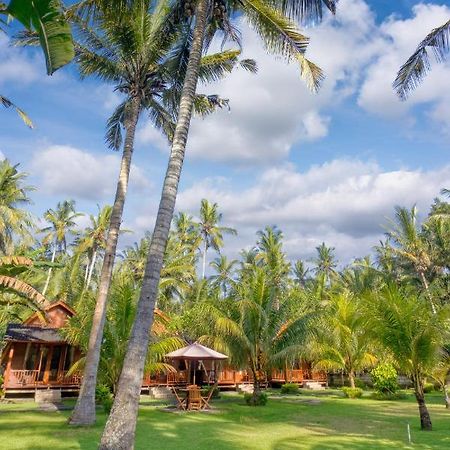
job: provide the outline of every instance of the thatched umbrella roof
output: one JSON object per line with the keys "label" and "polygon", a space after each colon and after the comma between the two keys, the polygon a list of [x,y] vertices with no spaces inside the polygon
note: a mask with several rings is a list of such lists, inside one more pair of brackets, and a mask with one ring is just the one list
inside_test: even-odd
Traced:
{"label": "thatched umbrella roof", "polygon": [[228,356],[211,349],[196,342],[185,347],[169,353],[165,356],[170,359],[177,360],[186,360],[190,361],[195,360],[201,361],[208,360],[223,360],[228,358]]}

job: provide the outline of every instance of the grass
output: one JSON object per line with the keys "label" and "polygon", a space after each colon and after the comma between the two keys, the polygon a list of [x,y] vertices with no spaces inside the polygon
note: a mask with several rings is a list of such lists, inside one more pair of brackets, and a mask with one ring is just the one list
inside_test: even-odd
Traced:
{"label": "grass", "polygon": [[[361,399],[344,399],[337,391],[293,396],[279,396],[277,392],[265,407],[251,407],[244,405],[242,396],[233,393],[222,395],[222,399],[213,401],[218,411],[211,413],[169,413],[161,410],[161,404],[142,397],[137,432],[136,449],[188,449],[241,450],[312,449],[316,450],[335,449],[450,449],[450,412],[443,408],[441,394],[435,393],[426,396],[435,429],[431,432],[420,432],[417,408],[412,395],[401,401],[377,401],[366,397]],[[0,404],[0,448],[36,450],[41,449],[96,449],[106,416],[99,411],[97,426],[85,428],[69,428],[65,423],[70,412],[45,412],[29,410],[35,406],[31,403]],[[407,446],[407,422],[411,425],[413,445]]]}

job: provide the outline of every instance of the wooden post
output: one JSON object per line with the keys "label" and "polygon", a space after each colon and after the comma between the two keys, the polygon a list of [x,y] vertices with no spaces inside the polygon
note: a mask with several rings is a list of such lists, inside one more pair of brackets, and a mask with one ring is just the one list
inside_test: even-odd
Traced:
{"label": "wooden post", "polygon": [[50,346],[48,353],[45,370],[44,375],[44,379],[42,380],[45,382],[43,383],[48,385],[49,381],[50,372],[51,362],[53,354],[53,346]]}
{"label": "wooden post", "polygon": [[9,383],[11,369],[12,361],[14,354],[14,346],[12,343],[8,354],[8,360],[4,378],[4,383],[5,391],[8,386],[8,381]]}

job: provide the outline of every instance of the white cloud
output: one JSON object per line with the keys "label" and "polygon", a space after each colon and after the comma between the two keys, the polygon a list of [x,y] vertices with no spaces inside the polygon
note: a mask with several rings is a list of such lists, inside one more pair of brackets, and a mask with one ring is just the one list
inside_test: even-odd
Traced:
{"label": "white cloud", "polygon": [[[369,3],[361,0],[340,0],[336,17],[327,16],[321,25],[306,30],[306,34],[311,38],[307,56],[324,69],[327,77],[319,95],[310,94],[299,77],[299,71],[295,64],[287,65],[282,59],[267,55],[256,35],[245,23],[241,23],[244,47],[243,57],[256,59],[260,72],[256,75],[249,74],[242,70],[237,70],[220,82],[200,89],[204,92],[216,93],[230,100],[231,112],[222,110],[204,119],[194,118],[191,128],[188,145],[188,153],[191,157],[233,163],[271,164],[288,156],[296,143],[321,139],[326,136],[335,111],[342,101],[354,95],[360,107],[370,112],[386,118],[395,118],[408,125],[414,124],[414,115],[406,116],[418,104],[427,104],[429,119],[450,126],[448,81],[450,77],[450,68],[445,65],[435,65],[431,74],[407,103],[400,102],[393,92],[391,84],[399,67],[414,49],[418,42],[434,27],[447,20],[450,15],[450,7],[430,4],[418,4],[413,9],[413,18],[404,20],[393,16],[378,25]],[[156,147],[167,148],[161,143],[159,134],[146,126],[140,136],[141,141],[155,143]]]}
{"label": "white cloud", "polygon": [[0,149],[0,161],[3,161],[6,157],[2,151]]}
{"label": "white cloud", "polygon": [[177,209],[195,214],[198,210],[201,197],[218,203],[223,214],[225,223],[238,229],[240,235],[238,239],[230,238],[226,248],[236,256],[238,250],[254,242],[256,231],[268,225],[276,225],[284,231],[286,237],[285,248],[290,258],[310,258],[314,253],[314,248],[323,241],[335,247],[342,261],[347,262],[352,258],[366,255],[382,236],[387,216],[391,216],[395,205],[410,206],[417,204],[422,214],[426,214],[432,200],[447,182],[450,176],[450,165],[440,169],[427,171],[402,169],[384,172],[377,163],[345,160],[340,159],[318,166],[314,166],[305,172],[298,172],[293,165],[283,165],[266,170],[254,185],[244,190],[235,189],[229,179],[206,178],[181,192],[177,201]]}
{"label": "white cloud", "polygon": [[[101,200],[114,194],[120,165],[120,157],[115,154],[106,154],[102,155],[94,154],[70,146],[54,145],[35,153],[32,162],[33,173],[39,174],[41,179],[40,186],[44,192],[64,196],[72,196],[92,200]],[[149,183],[139,168],[132,164],[130,179],[130,188],[135,189],[140,189],[148,187]]]}
{"label": "white cloud", "polygon": [[2,55],[0,61],[0,84],[7,83],[18,83],[25,84],[36,80],[40,75],[36,64],[34,60],[25,54],[25,52],[15,48],[11,48],[9,39],[0,33],[0,54]]}
{"label": "white cloud", "polygon": [[420,3],[413,7],[413,17],[406,19],[400,19],[394,16],[387,19],[380,27],[379,33],[384,43],[377,56],[367,70],[367,74],[360,91],[358,99],[358,104],[368,111],[389,118],[403,117],[418,104],[428,104],[430,118],[450,126],[450,114],[446,114],[450,100],[449,86],[450,64],[433,64],[432,71],[406,102],[400,102],[393,91],[392,84],[400,67],[414,51],[420,41],[433,29],[447,21],[450,16],[450,7],[442,5]]}

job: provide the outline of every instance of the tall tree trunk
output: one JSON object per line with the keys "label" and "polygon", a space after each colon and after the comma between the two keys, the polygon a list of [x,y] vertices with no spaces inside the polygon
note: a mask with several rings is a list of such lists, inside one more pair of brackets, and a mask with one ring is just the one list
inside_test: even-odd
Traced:
{"label": "tall tree trunk", "polygon": [[436,314],[436,308],[430,292],[429,289],[429,285],[426,279],[424,272],[421,270],[420,269],[419,274],[420,278],[428,297],[430,302],[433,314]]}
{"label": "tall tree trunk", "polygon": [[350,386],[351,388],[355,388],[355,374],[353,370],[350,370],[348,376],[349,374],[349,380]]}
{"label": "tall tree trunk", "polygon": [[206,278],[205,277],[206,269],[206,261],[207,253],[208,245],[207,247],[207,242],[205,239],[204,245],[202,262],[202,279]]}
{"label": "tall tree trunk", "polygon": [[450,401],[447,384],[446,385],[446,381],[445,380],[443,387],[444,394],[445,406],[447,410],[450,406]]}
{"label": "tall tree trunk", "polygon": [[181,96],[179,113],[156,221],[148,255],[143,282],[135,319],[131,333],[117,392],[112,409],[104,430],[99,449],[104,450],[133,450],[139,401],[150,331],[153,321],[153,316],[164,255],[175,205],[179,181],[181,173],[197,83],[206,27],[209,4],[209,0],[201,0],[197,3],[196,12],[196,20],[191,49]]}
{"label": "tall tree trunk", "polygon": [[432,424],[431,420],[425,401],[424,391],[423,384],[423,380],[419,373],[413,376],[414,391],[419,411],[421,425],[421,429],[427,431],[432,431]]}
{"label": "tall tree trunk", "polygon": [[131,109],[129,119],[126,124],[126,134],[120,170],[115,199],[111,215],[99,286],[86,359],[86,363],[79,395],[75,408],[69,420],[71,425],[89,425],[95,423],[95,392],[103,331],[105,322],[107,301],[111,280],[121,222],[128,184],[134,143],[135,133],[140,111],[140,103],[138,98],[134,98],[131,103]]}
{"label": "tall tree trunk", "polygon": [[[49,286],[50,280],[51,279],[52,267],[50,267],[48,271],[46,282],[42,292],[42,294],[44,297],[46,293]],[[54,263],[56,255],[56,242],[52,253],[52,255],[51,262]]]}
{"label": "tall tree trunk", "polygon": [[97,255],[97,250],[94,250],[94,251],[91,262],[87,279],[86,284],[86,288],[89,288],[95,264]]}

